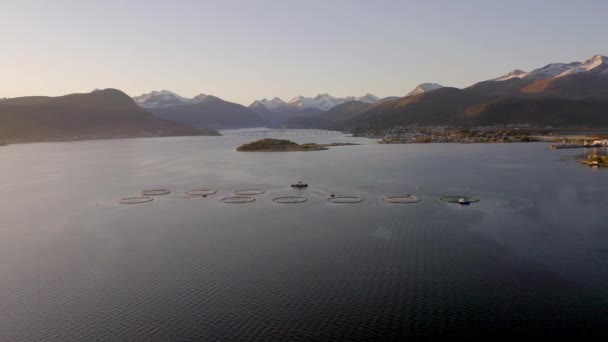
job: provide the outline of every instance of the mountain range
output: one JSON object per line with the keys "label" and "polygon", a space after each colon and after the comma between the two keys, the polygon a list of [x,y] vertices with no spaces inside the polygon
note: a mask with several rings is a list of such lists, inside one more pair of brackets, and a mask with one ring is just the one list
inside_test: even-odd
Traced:
{"label": "mountain range", "polygon": [[363,129],[380,129],[412,124],[427,125],[481,126],[485,125],[526,124],[545,126],[587,128],[608,127],[608,57],[597,55],[584,62],[555,63],[527,72],[520,70],[515,70],[497,78],[477,83],[469,87],[461,89],[449,87],[422,87],[401,98],[369,104],[345,103],[315,117],[292,118],[287,125],[291,127],[311,127],[354,130]]}
{"label": "mountain range", "polygon": [[133,100],[140,106],[144,108],[158,108],[182,105],[194,104],[198,103],[202,101],[209,96],[201,93],[193,98],[187,98],[177,95],[177,94],[167,90],[162,90],[160,91],[153,91],[149,93],[134,97],[133,96]]}
{"label": "mountain range", "polygon": [[248,107],[226,101],[214,96],[201,94],[193,98],[184,97],[167,90],[160,90],[140,95],[132,98],[139,106],[165,119],[192,126],[219,129],[243,128],[264,126],[271,127],[277,127],[285,124],[291,118],[299,116],[304,117],[316,116],[341,104],[352,101],[359,101],[367,103],[378,103],[379,98],[369,93],[359,97],[351,97],[339,98],[326,94],[320,94],[312,98],[301,96],[294,97],[288,103],[277,97],[255,101]]}
{"label": "mountain range", "polygon": [[36,96],[0,99],[0,142],[44,141],[125,137],[218,134],[210,129],[260,127],[324,128],[345,130],[380,129],[412,124],[427,125],[481,126],[485,125],[526,124],[545,126],[587,128],[608,128],[608,57],[597,55],[583,62],[553,63],[528,72],[517,69],[495,78],[477,83],[465,88],[444,87],[436,83],[423,83],[403,97],[389,97],[381,99],[371,94],[358,97],[337,98],[327,94],[320,94],[315,97],[298,96],[287,102],[277,97],[255,101],[248,107],[226,101],[212,95],[201,94],[193,98],[187,98],[166,90],[156,91],[131,98],[120,90],[108,89],[56,97]]}
{"label": "mountain range", "polygon": [[368,103],[377,103],[380,99],[376,96],[369,93],[359,97],[336,98],[328,94],[320,94],[313,98],[301,96],[295,97],[288,102],[276,97],[271,100],[265,99],[254,101],[249,107],[267,122],[267,125],[273,127],[285,125],[291,119],[295,117],[315,117],[337,106],[347,102],[358,101]]}
{"label": "mountain range", "polygon": [[211,95],[207,95],[201,100],[190,100],[187,104],[173,105],[168,105],[160,107],[148,108],[149,111],[164,119],[199,128],[222,129],[228,129],[258,127],[262,127],[267,124],[260,116],[250,109],[242,105],[226,101]]}

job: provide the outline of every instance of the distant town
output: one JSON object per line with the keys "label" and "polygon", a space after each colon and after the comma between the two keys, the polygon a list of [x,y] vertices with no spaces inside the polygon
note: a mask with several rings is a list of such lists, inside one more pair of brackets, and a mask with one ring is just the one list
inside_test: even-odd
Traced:
{"label": "distant town", "polygon": [[561,143],[607,145],[608,141],[605,137],[596,135],[556,134],[552,127],[537,127],[524,124],[520,125],[505,125],[474,127],[468,128],[449,126],[421,126],[417,125],[399,126],[387,129],[360,129],[352,131],[354,136],[378,139],[381,144],[437,143],[497,143],[530,142],[540,141]]}

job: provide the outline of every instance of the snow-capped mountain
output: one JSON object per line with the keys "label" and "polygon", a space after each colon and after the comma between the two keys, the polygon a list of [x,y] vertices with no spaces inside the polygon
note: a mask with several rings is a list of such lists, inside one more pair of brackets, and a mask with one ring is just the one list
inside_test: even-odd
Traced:
{"label": "snow-capped mountain", "polygon": [[292,109],[299,109],[312,108],[326,111],[336,106],[349,101],[358,101],[368,103],[374,103],[380,100],[378,97],[369,93],[359,97],[354,97],[354,96],[343,98],[337,98],[327,94],[320,94],[313,98],[311,98],[300,96],[295,97],[288,102],[287,103],[277,97],[273,98],[272,100],[264,99],[256,101],[250,105],[250,108],[263,108],[274,111],[280,110],[285,108]]}
{"label": "snow-capped mountain", "polygon": [[249,106],[253,108],[256,107],[262,107],[271,110],[277,110],[283,108],[287,106],[287,103],[278,97],[276,97],[271,100],[269,100],[265,98],[261,100],[257,100]]}
{"label": "snow-capped mountain", "polygon": [[[380,98],[370,93],[368,93],[364,95],[359,97],[353,98],[354,100],[365,103],[375,103],[379,101],[380,99]],[[348,98],[349,100],[352,98]]]}
{"label": "snow-capped mountain", "polygon": [[504,81],[514,78],[518,78],[532,80],[543,80],[562,77],[574,74],[587,72],[592,73],[597,73],[608,74],[608,57],[600,55],[596,55],[584,62],[560,63],[555,63],[549,64],[541,68],[536,69],[528,73],[521,70],[515,70],[503,76],[493,79],[495,81]]}
{"label": "snow-capped mountain", "polygon": [[140,106],[146,108],[159,108],[180,105],[188,104],[191,100],[187,98],[182,97],[170,91],[167,90],[155,91],[132,98]]}
{"label": "snow-capped mountain", "polygon": [[604,73],[608,74],[608,57],[607,57],[601,55],[597,55],[583,63],[578,66],[569,69],[563,72],[555,77],[561,77],[573,74],[585,72],[600,73]]}
{"label": "snow-capped mountain", "polygon": [[524,71],[517,69],[493,80],[496,81],[504,81],[509,80],[515,78],[523,78],[528,75],[528,73]]}
{"label": "snow-capped mountain", "polygon": [[149,109],[169,107],[182,105],[195,104],[199,103],[210,97],[212,95],[200,94],[191,99],[179,95],[173,92],[166,90],[161,91],[153,91],[149,93],[134,97],[133,100],[141,107]]}
{"label": "snow-capped mountain", "polygon": [[443,86],[439,84],[435,83],[425,83],[418,85],[416,88],[406,95],[407,96],[411,96],[427,92],[441,88],[443,88]]}
{"label": "snow-capped mountain", "polygon": [[567,64],[565,63],[553,63],[541,68],[534,70],[527,74],[524,78],[528,79],[539,80],[552,78],[557,76],[569,70],[580,66],[583,63],[577,62]]}
{"label": "snow-capped mountain", "polygon": [[301,96],[296,97],[288,102],[288,106],[298,108],[315,108],[320,109],[325,111],[330,109],[347,101],[345,98],[335,98],[328,94],[320,94],[313,98],[308,98]]}

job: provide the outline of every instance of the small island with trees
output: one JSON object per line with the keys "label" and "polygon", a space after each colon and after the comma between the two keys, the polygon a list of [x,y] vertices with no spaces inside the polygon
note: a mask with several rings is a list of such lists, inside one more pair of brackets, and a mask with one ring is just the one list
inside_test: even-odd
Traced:
{"label": "small island with trees", "polygon": [[238,146],[237,151],[244,152],[280,152],[311,151],[317,151],[326,150],[330,147],[335,146],[340,146],[357,145],[350,143],[342,143],[320,144],[312,143],[298,144],[292,141],[283,139],[276,139],[266,138]]}

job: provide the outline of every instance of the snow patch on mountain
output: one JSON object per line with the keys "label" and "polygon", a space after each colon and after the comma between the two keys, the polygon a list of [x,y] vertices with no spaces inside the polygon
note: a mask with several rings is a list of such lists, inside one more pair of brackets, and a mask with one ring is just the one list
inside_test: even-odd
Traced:
{"label": "snow patch on mountain", "polygon": [[608,58],[601,55],[596,55],[584,62],[560,63],[555,63],[549,64],[541,68],[536,69],[528,73],[521,70],[515,70],[507,74],[492,80],[493,81],[504,81],[515,78],[519,78],[533,80],[542,80],[566,76],[574,74],[587,72],[608,74]]}
{"label": "snow patch on mountain", "polygon": [[540,80],[552,78],[557,76],[571,69],[578,67],[583,64],[579,62],[574,62],[572,63],[553,63],[541,68],[531,71],[525,78],[527,79]]}
{"label": "snow patch on mountain", "polygon": [[274,98],[270,100],[266,98],[259,100],[255,101],[250,107],[264,107],[270,110],[277,110],[283,108],[287,106],[287,103],[278,97],[274,97]]}
{"label": "snow patch on mountain", "polygon": [[140,106],[146,108],[157,108],[180,105],[188,104],[191,100],[187,98],[182,97],[170,91],[166,90],[159,91],[155,91],[132,98]]}
{"label": "snow patch on mountain", "polygon": [[596,55],[582,64],[578,66],[569,69],[563,72],[555,77],[561,77],[578,73],[587,72],[591,72],[608,73],[608,58],[600,55]]}
{"label": "snow patch on mountain", "polygon": [[517,69],[516,69],[500,77],[493,79],[495,81],[504,81],[516,78],[520,78],[520,79],[525,77],[529,74],[527,72]]}
{"label": "snow patch on mountain", "polygon": [[302,96],[298,96],[291,100],[288,104],[290,107],[305,108],[315,108],[323,110],[328,110],[332,108],[345,102],[346,99],[332,97],[331,95],[327,94],[320,94],[313,98],[306,98]]}
{"label": "snow patch on mountain", "polygon": [[375,103],[379,101],[380,99],[380,98],[370,93],[368,93],[364,95],[356,98],[356,100],[361,102],[368,103]]}
{"label": "snow patch on mountain", "polygon": [[411,96],[431,91],[445,87],[441,85],[436,83],[424,83],[419,85],[406,95],[407,96]]}

